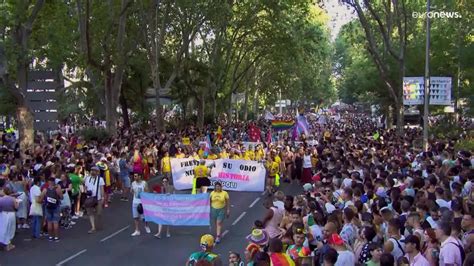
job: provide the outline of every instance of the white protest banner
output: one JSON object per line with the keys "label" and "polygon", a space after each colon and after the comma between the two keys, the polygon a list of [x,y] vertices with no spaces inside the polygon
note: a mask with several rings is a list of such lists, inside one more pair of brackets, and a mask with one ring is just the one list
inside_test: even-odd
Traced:
{"label": "white protest banner", "polygon": [[[206,165],[211,168],[211,178],[210,178],[212,186],[217,181],[221,182],[225,190],[236,191],[264,191],[266,169],[262,163],[244,160],[219,159],[217,160],[206,160]],[[191,189],[194,176],[194,167],[198,165],[199,161],[191,159],[177,159],[173,158],[171,161],[172,176],[175,189],[180,190]]]}
{"label": "white protest banner", "polygon": [[264,190],[266,170],[263,164],[255,161],[225,159],[215,160],[215,166],[212,170],[211,175],[211,183],[212,185],[217,181],[221,182],[224,190],[253,192],[258,191],[260,192]]}
{"label": "white protest banner", "polygon": [[[173,183],[175,189],[180,190],[191,189],[193,181],[194,175],[194,168],[199,164],[199,160],[188,158],[179,159],[175,158],[170,158]],[[210,168],[214,167],[216,161],[212,160],[206,160],[206,165]]]}

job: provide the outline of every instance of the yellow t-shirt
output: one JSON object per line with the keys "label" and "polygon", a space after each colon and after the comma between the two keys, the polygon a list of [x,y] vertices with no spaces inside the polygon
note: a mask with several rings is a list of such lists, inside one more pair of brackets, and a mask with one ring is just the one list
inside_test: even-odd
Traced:
{"label": "yellow t-shirt", "polygon": [[194,168],[194,174],[196,178],[199,178],[208,177],[208,168],[204,165],[199,165]]}
{"label": "yellow t-shirt", "polygon": [[245,152],[246,160],[255,160],[255,152],[251,150]]}
{"label": "yellow t-shirt", "polygon": [[200,149],[199,148],[198,154],[201,159],[204,158],[204,150]]}
{"label": "yellow t-shirt", "polygon": [[229,158],[229,154],[226,152],[224,151],[220,153],[220,158],[223,159],[228,159]]}
{"label": "yellow t-shirt", "polygon": [[207,158],[207,159],[211,160],[215,160],[219,158],[218,157],[216,154],[210,154]]}
{"label": "yellow t-shirt", "polygon": [[275,162],[279,164],[281,163],[281,159],[278,155],[276,156],[275,157]]}
{"label": "yellow t-shirt", "polygon": [[264,158],[264,151],[262,149],[258,149],[255,155],[255,160],[260,161]]}
{"label": "yellow t-shirt", "polygon": [[269,176],[271,176],[273,177],[277,175],[279,171],[279,164],[277,162],[273,161],[269,161],[266,163],[267,169],[269,172]]}
{"label": "yellow t-shirt", "polygon": [[225,191],[218,192],[214,191],[213,190],[210,194],[211,206],[212,208],[217,209],[221,209],[225,207],[226,199],[227,201],[229,200],[229,196],[227,192]]}
{"label": "yellow t-shirt", "polygon": [[175,158],[185,158],[185,154],[183,153],[179,153],[181,154],[177,154],[176,153]]}
{"label": "yellow t-shirt", "polygon": [[167,173],[171,172],[171,168],[170,157],[168,156],[162,158],[162,172]]}
{"label": "yellow t-shirt", "polygon": [[315,167],[316,167],[318,162],[318,157],[314,155],[312,156],[311,157],[312,166]]}
{"label": "yellow t-shirt", "polygon": [[239,155],[235,154],[234,154],[231,159],[237,160],[241,159]]}

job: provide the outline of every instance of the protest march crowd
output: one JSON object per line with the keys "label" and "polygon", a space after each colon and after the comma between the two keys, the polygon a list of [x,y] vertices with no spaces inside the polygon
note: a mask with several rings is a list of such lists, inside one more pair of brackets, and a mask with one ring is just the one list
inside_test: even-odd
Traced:
{"label": "protest march crowd", "polygon": [[[300,114],[296,119],[279,119],[242,122],[199,130],[193,127],[164,133],[136,130],[121,130],[114,139],[86,141],[70,131],[56,134],[50,138],[37,138],[34,149],[21,156],[15,141],[3,143],[0,156],[0,241],[7,251],[15,248],[15,230],[30,230],[33,238],[59,242],[62,231],[75,225],[81,216],[88,216],[91,235],[101,228],[101,215],[115,200],[130,201],[135,227],[132,236],[139,237],[143,214],[147,215],[145,192],[160,194],[176,194],[180,176],[176,176],[173,165],[190,159],[192,172],[188,178],[185,193],[210,199],[210,220],[215,226],[213,233],[201,236],[196,242],[197,251],[187,259],[187,265],[345,265],[427,265],[474,265],[474,158],[471,150],[455,150],[456,139],[431,139],[428,151],[420,150],[415,144],[421,137],[421,129],[408,127],[400,137],[394,129],[385,129],[367,115],[336,111],[311,120]],[[261,178],[260,191],[267,191],[263,204],[266,210],[248,231],[248,245],[234,248],[244,253],[231,252],[227,259],[212,251],[223,240],[221,234],[224,223],[230,212],[230,198],[226,190],[233,190],[226,177],[236,182]],[[240,171],[214,176],[213,170],[233,162],[240,162]],[[255,170],[260,165],[264,170],[261,175],[243,175],[242,161],[249,161],[248,169]],[[157,238],[171,237],[169,225],[158,225]],[[289,183],[301,185],[301,193],[291,194],[284,192]],[[149,186],[147,181],[156,177],[160,180],[159,185]],[[466,130],[472,127],[471,119],[460,122]],[[148,218],[144,225],[146,233],[151,233]]]}

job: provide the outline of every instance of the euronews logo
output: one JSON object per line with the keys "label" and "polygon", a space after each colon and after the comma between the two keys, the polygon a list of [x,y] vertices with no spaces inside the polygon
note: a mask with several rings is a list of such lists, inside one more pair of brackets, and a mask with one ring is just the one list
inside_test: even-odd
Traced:
{"label": "euronews logo", "polygon": [[460,13],[460,12],[440,11],[432,11],[428,12],[412,12],[412,17],[415,18],[426,18],[427,15],[429,19],[434,18],[436,18],[434,19],[441,18],[462,18],[462,16]]}

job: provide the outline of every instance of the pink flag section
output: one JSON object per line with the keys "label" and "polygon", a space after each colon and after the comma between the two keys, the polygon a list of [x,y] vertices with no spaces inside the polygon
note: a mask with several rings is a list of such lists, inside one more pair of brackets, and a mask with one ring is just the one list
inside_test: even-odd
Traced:
{"label": "pink flag section", "polygon": [[142,193],[140,195],[144,211],[145,221],[152,222],[164,225],[187,226],[210,226],[210,203],[209,194],[164,194]]}

